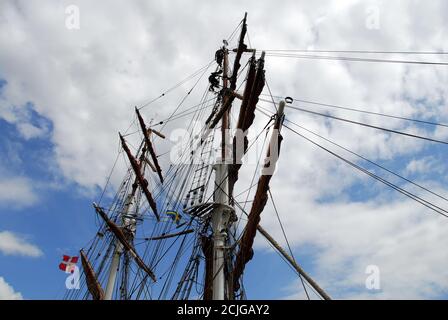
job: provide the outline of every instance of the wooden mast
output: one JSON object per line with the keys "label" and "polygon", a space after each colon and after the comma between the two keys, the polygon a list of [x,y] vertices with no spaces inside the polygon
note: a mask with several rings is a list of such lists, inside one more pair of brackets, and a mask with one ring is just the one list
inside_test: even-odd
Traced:
{"label": "wooden mast", "polygon": [[227,91],[229,86],[228,73],[228,63],[229,65],[228,56],[228,50],[226,46],[223,47],[224,52],[223,67],[223,90],[222,88],[223,95],[222,102],[223,106],[227,106],[227,108],[223,109],[224,112],[222,116],[221,129],[221,152],[222,162],[225,163],[228,155],[228,148],[227,148],[229,141],[228,142],[229,137],[230,121],[229,123],[231,105],[232,103],[231,99],[233,100],[229,95]]}
{"label": "wooden mast", "polygon": [[[209,128],[214,128],[222,118],[222,122],[228,130],[229,126],[229,119],[230,111],[235,95],[236,86],[237,82],[238,72],[241,66],[240,61],[243,53],[247,51],[247,47],[244,42],[245,36],[247,32],[247,12],[246,12],[243,19],[242,23],[242,27],[238,44],[236,51],[236,56],[234,61],[232,74],[229,78],[228,71],[228,51],[226,47],[225,49],[223,63],[223,92],[224,96],[223,99],[222,108],[219,110]],[[207,124],[210,120],[208,118]]]}
{"label": "wooden mast", "polygon": [[[206,279],[204,294],[204,298],[208,298],[210,294],[214,300],[221,300],[228,299],[231,295],[229,292],[230,282],[228,276],[230,272],[226,249],[228,242],[228,235],[229,227],[234,219],[235,213],[230,201],[231,197],[229,186],[229,171],[230,147],[230,112],[233,100],[236,98],[232,93],[236,87],[237,76],[240,65],[240,59],[243,52],[245,50],[244,39],[246,32],[246,22],[247,14],[245,14],[239,42],[237,55],[235,60],[231,78],[229,78],[229,70],[228,49],[226,44],[222,47],[223,59],[223,88],[221,92],[222,98],[221,108],[217,113],[209,126],[209,130],[215,127],[221,120],[221,158],[214,167],[215,171],[215,182],[214,201],[217,205],[212,211],[211,216],[212,236],[208,245],[206,238],[203,246],[205,255],[211,246],[213,257],[211,269],[207,264],[211,257],[206,257]],[[210,274],[210,268],[213,272]],[[209,289],[211,284],[212,290]]]}

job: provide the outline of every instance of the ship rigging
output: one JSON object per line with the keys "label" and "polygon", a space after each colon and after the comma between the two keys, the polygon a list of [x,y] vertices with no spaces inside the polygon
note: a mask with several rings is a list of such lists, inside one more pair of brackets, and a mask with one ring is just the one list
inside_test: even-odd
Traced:
{"label": "ship rigging", "polygon": [[[243,277],[247,265],[254,258],[254,241],[257,234],[264,238],[298,276],[307,298],[313,297],[329,300],[330,296],[296,261],[283,230],[287,245],[285,249],[263,226],[262,214],[268,201],[272,202],[273,208],[277,211],[270,189],[270,181],[275,178],[275,170],[283,141],[282,131],[286,129],[316,145],[349,165],[445,217],[448,212],[441,207],[383,178],[317,143],[303,133],[319,135],[285,117],[286,113],[293,110],[389,132],[436,143],[447,143],[440,140],[358,122],[299,106],[297,103],[349,110],[355,112],[366,112],[358,109],[272,95],[266,79],[269,74],[265,69],[265,59],[272,57],[300,59],[315,59],[393,63],[428,64],[446,66],[444,62],[404,60],[370,59],[327,55],[363,52],[312,52],[269,50],[259,50],[248,44],[247,13],[233,33],[217,50],[212,61],[153,100],[136,108],[134,123],[138,131],[131,134],[127,131],[119,134],[120,152],[127,162],[127,170],[111,201],[101,201],[93,204],[93,210],[97,216],[99,228],[95,236],[80,252],[83,270],[81,290],[67,291],[65,298],[102,300],[121,299],[187,299],[222,300],[247,299]],[[192,79],[199,79],[167,119],[156,121],[146,119],[145,109]],[[170,122],[189,117],[185,142],[176,150],[174,162],[168,164],[163,157],[174,152],[157,153],[157,144],[167,138],[165,128]],[[241,171],[246,158],[260,141],[262,147],[256,155],[257,162],[249,185],[241,186]],[[183,109],[183,102],[208,73],[208,81],[200,103]],[[432,194],[443,197],[353,152],[352,153]],[[391,117],[433,125],[444,126],[438,123],[370,112],[371,115]],[[260,106],[261,101],[270,104],[275,110]],[[340,148],[351,151],[330,140],[319,136]],[[235,47],[229,44],[236,40]],[[254,126],[255,118],[260,123]],[[239,199],[246,195],[245,202]]]}

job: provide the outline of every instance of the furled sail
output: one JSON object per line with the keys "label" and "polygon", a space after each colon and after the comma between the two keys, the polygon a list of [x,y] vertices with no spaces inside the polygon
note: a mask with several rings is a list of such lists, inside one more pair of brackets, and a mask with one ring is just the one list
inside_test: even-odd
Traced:
{"label": "furled sail", "polygon": [[120,133],[120,139],[124,150],[127,155],[133,169],[136,175],[136,177],[138,181],[138,183],[143,191],[153,212],[159,222],[160,218],[157,209],[156,203],[148,189],[148,183],[146,179],[144,178],[142,174],[139,166],[136,160],[131,153],[124,139]]}
{"label": "furled sail", "polygon": [[[162,171],[160,166],[152,144],[149,137],[148,132],[149,132],[139,111],[137,107],[135,110],[137,115],[142,132],[143,133],[145,142],[152,159],[154,165],[156,169],[156,171],[159,177],[161,182],[163,183],[164,179],[163,181]],[[165,137],[158,132],[157,131],[157,135]]]}
{"label": "furled sail", "polygon": [[[253,203],[249,214],[247,223],[240,241],[239,250],[236,255],[236,257],[233,272],[233,288],[236,292],[239,288],[239,279],[244,271],[245,265],[253,258],[253,249],[252,249],[258,225],[260,221],[260,216],[266,204],[268,197],[269,184],[272,176],[273,175],[268,173],[262,175],[259,179]],[[284,117],[283,112],[285,103],[282,101],[279,106],[271,138],[271,142],[268,149],[264,167],[265,169],[269,167],[273,173],[275,166],[277,157],[271,157],[271,153],[277,151],[279,152],[282,139],[280,132]]]}
{"label": "furled sail", "polygon": [[84,272],[86,279],[87,287],[92,296],[94,300],[104,300],[104,291],[101,286],[94,271],[94,270],[89,261],[83,250],[80,250],[81,260]]}

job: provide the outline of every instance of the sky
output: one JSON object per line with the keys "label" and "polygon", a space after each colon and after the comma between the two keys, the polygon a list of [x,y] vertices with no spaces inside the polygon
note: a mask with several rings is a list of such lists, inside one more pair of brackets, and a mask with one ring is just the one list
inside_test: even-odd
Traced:
{"label": "sky", "polygon": [[[247,11],[250,45],[258,49],[417,51],[448,51],[448,3],[442,0],[416,1],[243,1],[162,1],[5,1],[0,5],[0,299],[61,299],[65,289],[65,274],[57,268],[63,254],[75,255],[94,235],[97,227],[91,203],[99,198],[118,151],[118,131],[125,131],[133,121],[133,107],[143,105],[211,61],[216,50],[235,28]],[[278,168],[272,181],[272,194],[296,259],[331,296],[338,299],[446,299],[448,295],[448,219],[362,174],[288,130],[283,130],[284,139]],[[283,58],[267,55],[266,60],[266,78],[273,95],[337,105],[448,124],[448,66],[443,66]],[[447,146],[317,117],[287,107],[286,118],[326,137],[448,198],[447,185]],[[247,298],[301,299],[305,297],[298,278],[261,237],[257,235],[255,256],[245,271]],[[448,141],[448,128],[441,126],[430,126],[358,113],[307,105],[309,109],[379,126]],[[142,110],[145,119],[162,119],[169,115],[195,82],[186,82],[180,88]],[[394,177],[306,132],[296,130],[362,166],[445,208],[444,201]],[[285,246],[283,235],[272,205],[269,201],[260,224]],[[392,54],[366,57],[405,60],[447,61],[446,55],[414,55]],[[380,289],[366,288],[368,266],[376,266],[380,276]],[[106,196],[110,196],[122,177],[126,163],[120,160]],[[250,184],[250,170],[242,170],[241,186]],[[184,103],[193,106],[200,98],[196,92]],[[79,28],[73,25],[73,8],[79,11]],[[182,125],[181,121],[166,128],[167,135]],[[255,130],[266,124],[258,113]]]}

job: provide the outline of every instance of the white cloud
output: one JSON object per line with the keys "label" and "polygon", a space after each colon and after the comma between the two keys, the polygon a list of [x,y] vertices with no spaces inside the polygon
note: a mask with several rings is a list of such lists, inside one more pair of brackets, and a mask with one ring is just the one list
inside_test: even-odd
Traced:
{"label": "white cloud", "polygon": [[[385,188],[377,197],[364,202],[338,200],[327,203],[317,203],[311,199],[308,190],[317,185],[315,181],[303,178],[302,183],[291,188],[293,181],[283,166],[273,180],[272,192],[290,243],[294,244],[296,256],[312,256],[314,268],[312,275],[334,298],[364,298],[375,299],[434,298],[443,294],[448,286],[446,264],[448,257],[443,248],[448,230],[448,225],[445,218],[406,198],[400,197]],[[381,291],[374,294],[365,288],[365,268],[371,264],[379,266],[381,273]],[[272,207],[269,203],[263,215],[261,223],[277,240],[283,240],[283,236]],[[294,293],[289,298],[303,297],[301,286],[296,283]],[[259,249],[267,247],[259,234],[256,241]],[[445,196],[443,191],[434,187],[433,190]],[[443,202],[430,199],[436,203],[443,206]],[[370,184],[370,188],[380,187],[376,184]]]}
{"label": "white cloud", "polygon": [[46,134],[47,130],[45,128],[41,128],[36,126],[29,123],[20,123],[16,125],[18,126],[19,131],[25,139],[29,139],[33,138],[42,137]]}
{"label": "white cloud", "polygon": [[430,156],[429,156],[418,159],[412,159],[407,165],[405,169],[405,172],[413,174],[420,174],[437,173],[439,174],[443,172],[444,168],[443,164],[438,161],[434,157]]}
{"label": "white cloud", "polygon": [[[54,130],[52,139],[55,144],[56,160],[64,175],[84,186],[102,185],[112,164],[117,143],[117,131],[126,129],[132,114],[132,107],[155,96],[187,74],[210,59],[220,39],[228,35],[230,21],[238,21],[243,11],[235,1],[220,5],[221,9],[206,3],[196,6],[184,6],[179,3],[168,6],[155,6],[139,0],[131,6],[115,2],[105,4],[82,1],[66,1],[58,4],[19,2],[2,2],[3,25],[0,41],[6,44],[0,55],[0,64],[4,67],[3,75],[9,83],[3,89],[5,102],[1,103],[5,119],[18,123],[19,129],[25,137],[40,136],[41,132],[34,126],[25,123],[23,107],[29,100],[35,104],[35,111],[54,122]],[[385,50],[397,45],[412,46],[414,29],[408,29],[407,18],[415,14],[411,6],[381,5],[382,29],[375,31],[365,29],[365,5],[356,2],[340,3],[328,1],[318,7],[309,3],[288,2],[281,6],[266,4],[260,7],[258,2],[248,3],[251,41],[255,46],[266,48],[301,48],[311,46],[318,48],[352,47],[348,39],[357,45],[357,49],[370,49],[373,45]],[[399,65],[366,65],[358,62],[348,66],[342,63],[315,61],[293,61],[269,56],[267,60],[268,77],[273,90],[281,94],[295,94],[300,98],[321,99],[328,102],[365,106],[372,110],[402,114],[418,112],[413,108],[395,100],[397,92],[403,91],[413,98],[442,96],[447,90],[443,84],[444,74],[431,68],[406,67]],[[407,139],[393,138],[388,140],[387,135],[372,131],[366,135],[366,129],[336,124],[330,126],[328,133],[337,138],[376,157],[389,157],[400,152],[410,152],[420,145]],[[191,84],[186,84],[180,93],[153,108],[144,109],[145,116],[164,118]],[[65,6],[74,3],[80,7],[81,30],[65,29]],[[436,47],[438,38],[434,34],[434,39],[424,36],[425,49]],[[231,18],[213,14],[217,11],[235,13]],[[427,8],[433,12],[441,12],[440,3]],[[415,77],[425,84],[415,87]],[[313,123],[317,119],[299,116]],[[23,43],[27,43],[27,50],[20,50]],[[351,115],[356,120],[363,119],[358,115]],[[9,111],[15,115],[15,120],[11,120]],[[283,18],[271,22],[274,16]],[[299,118],[290,112],[291,119]]]}
{"label": "white cloud", "polygon": [[23,298],[21,293],[20,292],[16,292],[12,286],[6,282],[4,278],[0,276],[0,300],[22,300]]}
{"label": "white cloud", "polygon": [[33,183],[28,179],[24,177],[0,177],[0,206],[14,209],[15,208],[21,208],[28,207],[34,205],[38,201],[38,197],[33,187]]}
{"label": "white cloud", "polygon": [[16,255],[32,257],[39,257],[43,255],[43,253],[41,249],[35,245],[28,242],[25,238],[18,235],[10,231],[0,231],[0,252],[6,255]]}

